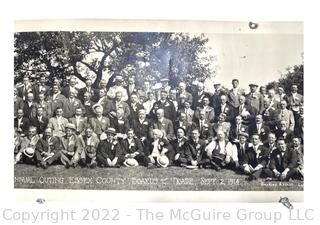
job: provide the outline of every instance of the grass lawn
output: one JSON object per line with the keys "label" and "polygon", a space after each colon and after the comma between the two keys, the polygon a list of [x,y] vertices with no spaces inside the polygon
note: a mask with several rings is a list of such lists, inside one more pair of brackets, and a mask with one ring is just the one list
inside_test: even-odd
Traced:
{"label": "grass lawn", "polygon": [[93,169],[85,168],[72,168],[66,169],[61,165],[54,165],[45,170],[31,165],[17,164],[14,169],[14,188],[56,189],[79,189],[102,190],[153,190],[176,191],[225,191],[303,191],[303,182],[299,181],[281,182],[260,180],[249,182],[245,180],[246,176],[234,172],[229,170],[222,170],[220,173],[210,169],[204,169],[192,170],[176,167],[148,169],[144,167],[126,168],[127,167],[115,168],[97,168]]}

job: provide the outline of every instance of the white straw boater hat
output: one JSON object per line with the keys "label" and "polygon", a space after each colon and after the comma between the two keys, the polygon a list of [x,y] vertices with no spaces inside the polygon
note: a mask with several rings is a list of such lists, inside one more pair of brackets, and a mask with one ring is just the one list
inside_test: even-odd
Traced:
{"label": "white straw boater hat", "polygon": [[135,167],[139,165],[137,161],[138,160],[136,160],[132,158],[129,158],[125,160],[124,165],[127,167]]}
{"label": "white straw boater hat", "polygon": [[161,156],[157,157],[157,163],[162,167],[167,167],[169,164],[169,160],[167,156]]}
{"label": "white straw boater hat", "polygon": [[23,152],[27,157],[32,158],[34,155],[35,150],[33,148],[29,147],[28,147],[24,149]]}

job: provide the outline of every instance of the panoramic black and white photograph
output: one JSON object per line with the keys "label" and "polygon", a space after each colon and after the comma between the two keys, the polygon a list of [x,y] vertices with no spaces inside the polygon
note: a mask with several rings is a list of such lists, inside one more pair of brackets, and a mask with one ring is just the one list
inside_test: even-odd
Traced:
{"label": "panoramic black and white photograph", "polygon": [[19,31],[14,33],[14,153],[14,187],[20,189],[134,190],[151,191],[304,191],[304,69],[303,22],[219,22],[210,25],[206,22],[206,29],[187,32],[183,28],[181,32],[129,31],[106,31],[84,30],[56,31]]}

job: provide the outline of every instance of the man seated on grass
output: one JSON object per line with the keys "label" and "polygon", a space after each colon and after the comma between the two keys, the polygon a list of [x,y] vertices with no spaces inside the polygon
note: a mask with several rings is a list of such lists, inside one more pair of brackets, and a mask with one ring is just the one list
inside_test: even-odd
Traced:
{"label": "man seated on grass", "polygon": [[35,156],[34,154],[36,146],[40,138],[38,134],[37,135],[37,131],[36,127],[32,126],[30,126],[28,130],[28,133],[26,137],[24,137],[21,139],[20,148],[19,152],[16,154],[15,159],[15,164],[20,163],[25,163],[34,165],[35,163]]}
{"label": "man seated on grass", "polygon": [[217,171],[221,171],[221,168],[226,168],[233,169],[238,166],[238,162],[237,149],[226,137],[224,130],[220,129],[217,132],[217,139],[209,143],[205,150],[210,160],[210,163],[213,169]]}
{"label": "man seated on grass", "polygon": [[[195,167],[202,167],[208,164],[208,158],[205,151],[206,143],[204,140],[200,139],[200,133],[198,129],[194,129],[191,134],[191,139],[186,142],[185,145],[185,160],[181,158],[181,162],[186,161],[187,165],[186,166],[190,165]],[[184,166],[183,163],[182,166]]]}
{"label": "man seated on grass", "polygon": [[120,165],[124,162],[124,154],[120,144],[117,140],[116,135],[116,130],[113,128],[109,128],[105,131],[106,135],[106,139],[102,140],[99,144],[97,150],[97,160],[98,166],[103,167],[118,167],[119,169]]}
{"label": "man seated on grass", "polygon": [[39,140],[36,146],[35,156],[36,160],[36,165],[37,167],[41,166],[43,169],[47,169],[49,165],[53,164],[55,162],[60,162],[61,156],[61,148],[62,148],[60,139],[57,137],[52,136],[53,133],[51,128],[47,128],[44,132],[44,136],[40,139]]}
{"label": "man seated on grass", "polygon": [[278,148],[274,150],[271,154],[270,158],[270,162],[269,169],[271,170],[269,173],[271,178],[275,180],[288,181],[292,178],[297,178],[299,177],[297,152],[293,150],[288,148],[284,139],[283,138],[279,138],[277,142]]}
{"label": "man seated on grass", "polygon": [[186,136],[186,132],[184,128],[182,127],[178,127],[176,133],[176,139],[175,139],[170,142],[173,148],[173,152],[172,150],[173,156],[170,158],[173,158],[173,161],[174,165],[179,166],[181,166],[181,164],[187,164],[187,162],[185,156],[185,144],[188,140]]}
{"label": "man seated on grass", "polygon": [[66,135],[62,137],[61,138],[62,145],[61,156],[61,160],[63,164],[67,169],[71,166],[75,168],[78,166],[78,163],[80,159],[80,154],[82,153],[83,149],[83,145],[79,137],[75,134],[76,130],[76,128],[74,124],[68,123],[65,127]]}
{"label": "man seated on grass", "polygon": [[153,129],[151,135],[153,137],[150,141],[145,149],[148,163],[148,168],[161,167],[166,167],[169,165],[170,161],[169,156],[172,149],[167,139],[164,138],[163,131],[158,129]]}
{"label": "man seated on grass", "polygon": [[259,134],[253,134],[251,138],[252,142],[252,146],[250,147],[249,148],[245,154],[245,159],[241,167],[240,167],[245,174],[246,174],[250,176],[246,179],[249,181],[255,180],[259,178],[264,176],[268,176],[269,172],[266,168],[268,163],[269,157],[269,149],[265,148],[261,143]]}
{"label": "man seated on grass", "polygon": [[134,131],[131,127],[127,132],[127,137],[122,140],[121,144],[123,149],[125,153],[125,158],[124,165],[128,167],[139,166],[137,165],[147,166],[147,162],[144,153],[141,141],[136,137],[135,136]]}
{"label": "man seated on grass", "polygon": [[81,137],[83,142],[84,148],[84,149],[81,154],[81,159],[80,163],[82,167],[96,168],[97,164],[96,159],[96,154],[98,145],[100,141],[99,140],[97,136],[93,133],[93,129],[91,127],[87,127],[86,129],[85,127],[85,134]]}

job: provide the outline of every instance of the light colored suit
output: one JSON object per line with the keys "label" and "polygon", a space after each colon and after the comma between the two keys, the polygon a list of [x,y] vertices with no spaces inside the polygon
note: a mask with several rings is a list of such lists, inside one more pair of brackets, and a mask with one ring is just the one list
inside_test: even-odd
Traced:
{"label": "light colored suit", "polygon": [[57,117],[53,117],[49,119],[48,127],[52,129],[53,133],[53,136],[56,136],[61,137],[65,135],[65,127],[68,122],[67,118],[61,117],[60,122],[60,124]]}

